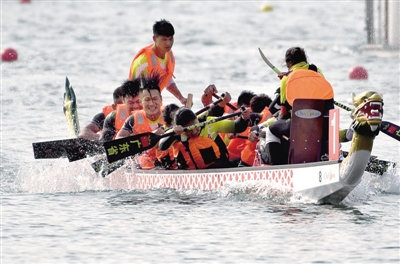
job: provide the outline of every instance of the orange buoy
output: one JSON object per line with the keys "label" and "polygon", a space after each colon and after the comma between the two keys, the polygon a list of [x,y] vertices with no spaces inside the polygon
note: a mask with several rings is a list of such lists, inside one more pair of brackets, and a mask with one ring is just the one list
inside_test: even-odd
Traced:
{"label": "orange buoy", "polygon": [[349,71],[349,78],[352,79],[368,79],[368,73],[366,69],[364,67],[360,66],[354,66],[356,67],[352,67]]}
{"label": "orange buoy", "polygon": [[18,59],[18,55],[16,51],[14,49],[10,48],[7,48],[3,50],[1,55],[2,59],[2,61],[13,61]]}

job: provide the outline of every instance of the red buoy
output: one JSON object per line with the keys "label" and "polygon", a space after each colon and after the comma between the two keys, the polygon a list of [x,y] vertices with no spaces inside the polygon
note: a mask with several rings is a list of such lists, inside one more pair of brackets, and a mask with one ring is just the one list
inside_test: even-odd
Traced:
{"label": "red buoy", "polygon": [[360,66],[355,66],[349,70],[349,78],[352,79],[368,79],[368,73],[366,69],[364,67]]}
{"label": "red buoy", "polygon": [[2,59],[2,61],[13,61],[18,59],[18,55],[16,51],[14,49],[10,48],[7,48],[3,50],[1,55]]}
{"label": "red buoy", "polygon": [[20,3],[30,3],[32,1],[28,0],[20,0]]}

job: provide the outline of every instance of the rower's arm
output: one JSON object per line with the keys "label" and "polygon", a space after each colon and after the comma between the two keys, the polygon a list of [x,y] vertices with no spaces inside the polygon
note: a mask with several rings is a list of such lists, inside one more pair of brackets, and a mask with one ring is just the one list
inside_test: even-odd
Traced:
{"label": "rower's arm", "polygon": [[100,138],[100,134],[98,132],[103,128],[105,117],[104,113],[100,113],[94,116],[90,123],[85,126],[80,132],[78,136],[78,138],[83,138],[89,140],[97,140]]}
{"label": "rower's arm", "polygon": [[235,124],[234,133],[239,133],[244,132],[247,128],[249,124],[248,120],[243,119],[243,117],[241,116],[239,117],[235,120]]}
{"label": "rower's arm", "polygon": [[107,116],[104,121],[103,128],[100,138],[100,141],[104,141],[103,142],[107,141],[111,141],[115,135],[116,131],[115,126],[115,116],[116,112],[114,111],[107,115]]}
{"label": "rower's arm", "polygon": [[183,96],[178,88],[175,83],[176,82],[172,82],[165,88],[173,95],[184,105],[186,105],[187,99],[188,98],[183,97]]}
{"label": "rower's arm", "polygon": [[134,119],[132,115],[125,120],[125,121],[123,126],[117,134],[116,137],[116,139],[130,136],[133,132],[134,123]]}
{"label": "rower's arm", "polygon": [[100,130],[98,126],[91,122],[83,128],[80,132],[78,136],[78,138],[83,138],[89,140],[97,140],[100,138],[100,134],[96,133],[100,131]]}

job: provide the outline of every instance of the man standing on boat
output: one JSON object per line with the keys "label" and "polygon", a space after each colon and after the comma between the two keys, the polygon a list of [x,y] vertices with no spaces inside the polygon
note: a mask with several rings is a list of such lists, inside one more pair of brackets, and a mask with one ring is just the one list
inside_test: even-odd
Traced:
{"label": "man standing on boat", "polygon": [[135,56],[131,64],[129,75],[129,79],[136,78],[143,74],[147,75],[154,74],[158,74],[160,77],[160,81],[159,86],[161,91],[165,88],[173,95],[185,106],[187,102],[187,98],[183,97],[172,77],[174,77],[175,58],[172,51],[172,47],[174,42],[174,28],[170,22],[164,19],[158,21],[157,20],[153,26],[153,39],[154,43],[142,48]]}

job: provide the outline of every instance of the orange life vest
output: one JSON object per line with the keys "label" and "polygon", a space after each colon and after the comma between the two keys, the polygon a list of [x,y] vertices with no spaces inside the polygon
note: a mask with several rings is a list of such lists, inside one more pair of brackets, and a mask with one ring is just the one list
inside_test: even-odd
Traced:
{"label": "orange life vest", "polygon": [[156,152],[157,160],[160,166],[162,166],[164,169],[166,165],[171,167],[166,167],[166,169],[176,169],[174,158],[174,155],[173,148],[169,148],[169,149],[164,151],[160,150],[157,147]]}
{"label": "orange life vest", "polygon": [[[246,143],[249,140],[237,137],[235,138],[230,139],[227,149],[229,153],[229,158],[232,159],[240,158],[241,156],[241,152],[244,150]],[[245,131],[239,134],[239,135],[248,136],[250,132],[251,128],[252,127],[248,127]]]}
{"label": "orange life vest", "polygon": [[155,44],[150,44],[139,51],[135,56],[131,64],[129,75],[130,80],[136,76],[132,76],[132,69],[134,62],[142,53],[146,54],[148,65],[148,74],[150,75],[156,73],[160,76],[160,82],[159,84],[161,91],[165,88],[168,83],[173,76],[175,65],[175,58],[173,54],[172,50],[166,53],[167,58],[166,69],[162,68],[157,56],[152,48]]}
{"label": "orange life vest", "polygon": [[102,110],[102,111],[105,116],[106,118],[107,116],[107,115],[113,111],[114,111],[113,105],[107,105],[109,106],[104,106]]}
{"label": "orange life vest", "polygon": [[116,134],[119,132],[123,125],[125,121],[130,115],[130,112],[129,114],[125,104],[118,104],[116,108],[115,124]]}
{"label": "orange life vest", "polygon": [[173,146],[174,157],[178,163],[178,167],[181,169],[186,169],[190,170],[199,169],[203,169],[208,167],[214,164],[220,157],[220,153],[218,145],[211,139],[201,136],[194,138],[190,138],[185,142],[176,142]]}
{"label": "orange life vest", "polygon": [[[145,114],[144,110],[139,110],[132,112],[132,114],[134,119],[134,123],[133,132],[134,135],[152,131],[152,129],[148,120],[145,115]],[[157,153],[155,148],[151,148],[138,156],[138,160],[140,165],[142,169],[150,169],[155,168],[155,162],[157,157]],[[159,122],[163,123],[162,118]]]}
{"label": "orange life vest", "polygon": [[[252,166],[254,162],[255,156],[256,158],[255,150],[258,142],[257,141],[253,142],[246,140],[245,146],[242,152],[241,153],[241,160],[247,164],[248,165]],[[258,123],[260,124],[266,121],[270,118],[272,117],[272,115],[268,107],[265,107],[263,111],[262,112],[262,118],[260,122]]]}
{"label": "orange life vest", "polygon": [[[234,110],[227,105],[225,105],[224,109],[224,113],[226,114],[230,114],[235,112]],[[239,108],[238,105],[238,103],[237,102],[231,103],[231,104],[237,108]]]}
{"label": "orange life vest", "polygon": [[333,99],[334,95],[333,89],[330,83],[322,76],[318,73],[312,70],[300,69],[288,73],[287,77],[286,86],[286,100],[292,107],[294,99],[302,98],[303,99],[325,99],[323,100]]}

